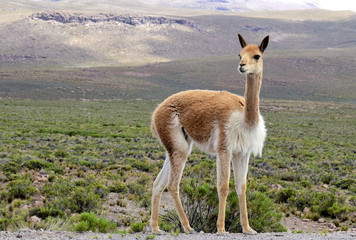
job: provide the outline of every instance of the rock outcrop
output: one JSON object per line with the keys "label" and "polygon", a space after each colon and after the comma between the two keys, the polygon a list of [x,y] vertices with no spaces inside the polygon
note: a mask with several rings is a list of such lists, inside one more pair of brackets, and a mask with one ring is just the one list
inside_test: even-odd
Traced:
{"label": "rock outcrop", "polygon": [[70,23],[86,23],[90,22],[94,23],[107,22],[118,22],[134,26],[146,24],[157,24],[155,25],[164,24],[177,24],[187,26],[191,28],[198,29],[198,25],[191,21],[184,19],[169,18],[165,17],[145,16],[118,15],[109,13],[101,13],[93,15],[89,15],[81,13],[71,13],[63,12],[54,11],[50,12],[43,12],[35,13],[27,18],[32,20],[39,19],[45,21],[54,21],[65,24]]}

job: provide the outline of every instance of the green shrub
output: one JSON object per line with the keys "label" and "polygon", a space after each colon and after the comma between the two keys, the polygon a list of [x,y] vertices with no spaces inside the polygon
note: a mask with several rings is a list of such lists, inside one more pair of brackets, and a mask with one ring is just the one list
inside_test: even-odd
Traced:
{"label": "green shrub", "polygon": [[4,231],[7,230],[8,224],[9,226],[10,220],[7,218],[0,218],[0,231]]}
{"label": "green shrub", "polygon": [[[177,214],[173,215],[172,212],[164,214],[166,215],[163,216],[165,217],[161,217],[159,223],[159,228],[164,231],[169,232],[170,232],[177,226],[179,226],[179,219]],[[174,219],[168,219],[173,216]],[[176,221],[174,220],[178,220],[178,222]]]}
{"label": "green shrub", "polygon": [[130,228],[133,232],[139,232],[143,231],[144,225],[141,221],[137,221],[139,222],[135,222],[131,223]]}
{"label": "green shrub", "polygon": [[53,163],[48,162],[41,160],[33,159],[26,162],[25,165],[28,169],[38,170],[42,169],[46,169],[51,170],[58,174],[63,174],[64,170],[55,164]]}
{"label": "green shrub", "polygon": [[[160,217],[159,226],[161,230],[168,232],[174,231],[174,232],[179,229],[179,230],[183,229],[180,222],[179,217],[174,208],[172,211],[168,210],[165,210],[165,214],[162,214]],[[192,227],[193,226],[191,221],[190,220],[192,218],[188,218]],[[190,216],[190,214],[186,216]]]}
{"label": "green shrub", "polygon": [[354,179],[343,179],[339,181],[335,184],[338,187],[342,189],[346,189],[351,188],[349,187],[356,183],[356,180]]}
{"label": "green shrub", "polygon": [[156,235],[157,234],[151,234],[146,236],[146,240],[151,239],[155,239]]}
{"label": "green shrub", "polygon": [[7,163],[3,163],[5,164],[1,165],[1,169],[3,172],[5,176],[9,178],[11,174],[15,174],[16,173],[20,170],[20,166],[17,163],[13,162],[9,162]]}
{"label": "green shrub", "polygon": [[127,193],[128,189],[128,188],[125,183],[121,182],[115,182],[114,184],[109,186],[109,190],[110,192],[123,193]]}
{"label": "green shrub", "polygon": [[91,231],[95,232],[97,226],[98,220],[96,214],[92,212],[88,213],[89,212],[84,212],[82,213],[81,213],[79,218],[80,222],[86,222],[88,223],[88,227]]}
{"label": "green shrub", "polygon": [[300,191],[295,197],[295,205],[298,210],[302,211],[306,207],[310,208],[311,213],[309,217],[312,219],[317,218],[317,216],[336,218],[344,219],[350,210],[349,206],[344,204],[345,200],[343,198],[337,197],[334,193],[326,192],[302,191]]}
{"label": "green shrub", "polygon": [[[16,215],[14,216],[10,216],[4,217],[3,215],[0,219],[0,231],[4,231],[17,230],[22,227],[23,228],[26,228],[28,224],[26,224],[24,217],[25,216]],[[20,225],[25,225],[23,227]]]}
{"label": "green shrub", "polygon": [[76,187],[73,194],[69,197],[68,201],[68,205],[67,207],[73,212],[79,213],[86,212],[94,211],[99,205],[100,201],[100,197],[98,195],[94,194],[94,192],[88,189],[84,189],[79,187]]}
{"label": "green shrub", "polygon": [[286,188],[281,190],[277,193],[276,197],[276,201],[279,203],[287,203],[291,198],[296,196],[296,190],[293,188]]}
{"label": "green shrub", "polygon": [[94,181],[92,185],[90,186],[93,190],[94,194],[100,197],[100,198],[104,198],[109,193],[109,189],[107,188],[103,185],[99,183]]}
{"label": "green shrub", "polygon": [[137,160],[133,162],[132,167],[136,168],[136,169],[146,172],[152,172],[154,166],[151,164],[146,161],[148,160],[142,159],[138,160]]}
{"label": "green shrub", "polygon": [[8,185],[8,186],[10,197],[17,198],[26,199],[33,195],[37,192],[36,188],[33,186],[31,181],[19,179],[20,180],[15,180],[10,182]]}
{"label": "green shrub", "polygon": [[97,227],[99,232],[103,233],[112,232],[116,230],[117,228],[116,224],[114,223],[112,223],[108,220],[103,218],[99,218],[98,220]]}
{"label": "green shrub", "polygon": [[261,232],[283,232],[287,230],[280,222],[282,218],[282,213],[277,211],[274,205],[272,200],[262,193],[257,191],[253,191],[247,195],[247,202],[249,214],[249,218],[250,224],[256,231]]}
{"label": "green shrub", "polygon": [[69,209],[73,213],[80,213],[85,212],[96,211],[101,202],[101,198],[105,197],[108,192],[107,188],[101,184],[94,181],[90,181],[78,180],[74,182],[74,184],[67,180],[59,178],[53,183],[48,183],[43,187],[42,192],[47,196],[52,207],[54,207],[63,211]]}
{"label": "green shrub", "polygon": [[327,210],[330,208],[336,203],[336,196],[332,193],[328,193],[322,192],[320,193],[316,193],[314,198],[313,205],[315,205],[319,206],[319,211],[320,215],[325,216],[330,216],[330,212]]}
{"label": "green shrub", "polygon": [[80,232],[84,232],[89,230],[89,223],[85,221],[81,221],[83,222],[80,222],[74,227],[75,231]]}
{"label": "green shrub", "polygon": [[301,174],[293,173],[294,172],[290,172],[288,173],[284,173],[279,176],[281,180],[288,181],[292,181],[290,182],[296,181],[300,181],[301,179]]}
{"label": "green shrub", "polygon": [[42,219],[45,219],[49,217],[64,217],[65,215],[65,213],[61,210],[54,207],[46,206],[43,207],[30,209],[30,211],[29,212],[32,217],[34,215]]}
{"label": "green shrub", "polygon": [[355,207],[356,207],[356,195],[353,195],[349,200],[350,204]]}
{"label": "green shrub", "polygon": [[341,206],[338,202],[334,202],[332,206],[327,208],[327,215],[333,218],[339,218],[343,220],[345,218],[349,211],[349,208],[346,206]]}
{"label": "green shrub", "polygon": [[331,173],[326,173],[328,174],[324,174],[320,176],[320,180],[322,183],[329,184],[337,180],[337,176],[335,174]]}
{"label": "green shrub", "polygon": [[78,179],[80,180],[76,180],[74,183],[75,186],[81,187],[85,187],[85,186],[89,185],[89,182],[82,179]]}
{"label": "green shrub", "polygon": [[102,232],[100,233],[114,232],[117,228],[116,224],[112,223],[108,220],[103,218],[98,218],[95,213],[91,212],[90,213],[86,212],[79,214],[79,221],[75,226],[75,230],[79,232],[88,231],[90,230],[94,232]]}
{"label": "green shrub", "polygon": [[147,186],[143,186],[138,184],[133,183],[129,183],[127,186],[130,193],[133,194],[135,194],[139,199],[144,193],[145,195],[146,191]]}
{"label": "green shrub", "polygon": [[320,214],[318,212],[313,211],[309,212],[306,216],[308,218],[314,221],[316,221],[320,218]]}
{"label": "green shrub", "polygon": [[29,169],[39,170],[43,168],[49,168],[47,167],[51,164],[50,163],[40,160],[33,159],[28,161],[25,164],[25,166]]}
{"label": "green shrub", "polygon": [[55,197],[64,196],[66,197],[70,195],[74,188],[75,187],[73,183],[72,183],[68,180],[62,178],[58,178],[54,183],[49,183],[51,182],[46,183],[42,190],[42,193],[46,194],[47,197]]}
{"label": "green shrub", "polygon": [[69,155],[66,151],[62,150],[61,151],[60,149],[56,151],[54,155],[58,158],[64,158],[68,156]]}
{"label": "green shrub", "polygon": [[310,180],[302,180],[300,183],[300,185],[304,187],[304,188],[308,188],[311,187],[312,184],[308,181]]}

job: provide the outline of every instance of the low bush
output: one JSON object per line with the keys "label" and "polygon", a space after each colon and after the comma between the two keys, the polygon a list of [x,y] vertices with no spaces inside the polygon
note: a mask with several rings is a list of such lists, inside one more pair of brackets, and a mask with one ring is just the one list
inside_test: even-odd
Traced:
{"label": "low bush", "polygon": [[154,168],[154,165],[151,164],[146,161],[148,160],[142,159],[138,160],[137,160],[133,162],[132,167],[133,167],[139,170],[146,172],[152,172]]}
{"label": "low bush", "polygon": [[145,186],[138,184],[134,183],[131,183],[127,184],[127,185],[129,192],[130,193],[135,195],[139,198],[141,198],[147,191],[147,186]]}
{"label": "low bush", "polygon": [[76,230],[74,231],[83,232],[88,231],[90,230],[94,232],[99,232],[104,233],[113,232],[117,230],[117,227],[115,223],[111,223],[109,220],[102,218],[98,218],[96,214],[92,212],[84,212],[79,215],[78,219],[73,218],[72,221],[77,222],[74,228]]}
{"label": "low bush", "polygon": [[166,214],[161,215],[159,223],[159,228],[164,231],[169,232],[177,230],[174,228],[180,227],[179,218],[174,209],[173,211],[166,211]]}
{"label": "low bush", "polygon": [[5,176],[9,178],[12,175],[10,174],[14,174],[17,173],[20,169],[20,167],[17,163],[13,162],[8,162],[6,163],[5,163],[1,165],[1,169],[3,172]]}
{"label": "low bush", "polygon": [[108,187],[108,188],[110,192],[122,193],[124,193],[122,194],[127,193],[128,189],[128,188],[125,183],[121,182],[116,182],[114,183]]}
{"label": "low bush", "polygon": [[73,194],[68,198],[68,202],[67,206],[72,212],[77,213],[88,212],[96,210],[100,203],[100,197],[97,195],[92,191],[88,189],[84,189],[80,187],[76,187],[73,191]]}
{"label": "low bush", "polygon": [[17,198],[26,199],[33,195],[37,192],[36,188],[33,186],[31,181],[27,180],[17,179],[19,180],[14,180],[9,183],[7,187],[8,187],[9,193],[9,197],[13,198]]}
{"label": "low bush", "polygon": [[32,217],[34,215],[42,219],[45,219],[49,217],[65,217],[65,213],[61,210],[57,208],[49,206],[43,206],[45,207],[34,208],[30,209],[29,213]]}
{"label": "low bush", "polygon": [[54,153],[55,157],[62,158],[64,158],[70,155],[64,150],[58,149],[60,150],[58,150]]}
{"label": "low bush", "polygon": [[58,166],[56,164],[52,163],[42,160],[33,159],[26,162],[25,161],[25,166],[29,169],[38,170],[42,169],[46,169],[51,170],[58,174],[63,174],[64,170]]}
{"label": "low bush", "polygon": [[326,173],[328,174],[324,174],[320,176],[320,181],[325,184],[331,184],[331,183],[336,181],[338,178],[335,174],[331,173]]}
{"label": "low bush", "polygon": [[356,184],[356,180],[354,179],[348,178],[350,179],[343,179],[339,181],[335,184],[336,186],[342,189],[349,189],[351,186]]}
{"label": "low bush", "polygon": [[137,221],[139,222],[135,222],[131,223],[130,228],[133,232],[139,232],[143,231],[144,225],[141,221]]}
{"label": "low bush", "polygon": [[43,193],[48,197],[68,196],[71,193],[75,186],[74,185],[72,182],[63,178],[59,178],[54,182],[48,182],[42,189],[42,193]]}
{"label": "low bush", "polygon": [[74,229],[76,230],[74,231],[80,232],[84,232],[88,231],[90,227],[89,228],[89,223],[86,221],[83,221],[79,222],[79,223],[75,225]]}
{"label": "low bush", "polygon": [[277,191],[276,200],[278,203],[287,203],[291,198],[296,196],[296,190],[293,188],[287,188],[283,189],[278,192]]}
{"label": "low bush", "polygon": [[0,218],[0,231],[7,231],[13,229],[13,230],[17,230],[15,226],[17,226],[19,222],[20,223],[24,223],[25,221],[24,217],[22,216],[13,216],[8,218],[4,217]]}
{"label": "low bush", "polygon": [[103,185],[97,182],[93,182],[92,186],[91,187],[93,190],[94,194],[100,197],[100,198],[104,198],[109,193],[109,189]]}

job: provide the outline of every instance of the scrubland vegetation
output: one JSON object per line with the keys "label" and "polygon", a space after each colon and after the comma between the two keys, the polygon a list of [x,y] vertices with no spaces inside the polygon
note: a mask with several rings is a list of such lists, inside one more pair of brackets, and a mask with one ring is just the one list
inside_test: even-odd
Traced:
{"label": "scrubland vegetation", "polygon": [[[50,101],[28,100],[2,100],[0,102],[0,230],[13,230],[26,227],[42,229],[125,233],[142,231],[148,224],[150,209],[151,186],[163,163],[164,151],[156,139],[152,137],[150,129],[150,116],[158,102],[149,100],[105,101],[80,101],[62,100]],[[355,121],[356,111],[354,105],[346,104],[268,100],[262,102],[261,110],[266,122],[268,134],[262,158],[251,158],[248,180],[248,204],[250,225],[259,232],[287,230],[280,223],[282,216],[294,215],[316,221],[322,218],[343,230],[355,227],[356,195],[355,144]],[[181,186],[181,191],[184,207],[193,226],[197,231],[215,232],[217,213],[216,168],[215,159],[195,149],[187,162]],[[238,201],[234,188],[234,182],[231,178],[226,217],[227,232],[240,232]],[[169,209],[161,213],[161,228],[169,232],[179,233],[180,226],[175,211]]]}

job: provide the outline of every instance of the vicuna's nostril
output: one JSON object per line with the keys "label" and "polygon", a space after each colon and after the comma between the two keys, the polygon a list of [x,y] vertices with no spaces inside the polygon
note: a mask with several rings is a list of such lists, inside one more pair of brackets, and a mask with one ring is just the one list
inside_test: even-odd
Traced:
{"label": "vicuna's nostril", "polygon": [[240,64],[241,68],[242,67],[246,65],[247,64],[241,63]]}

